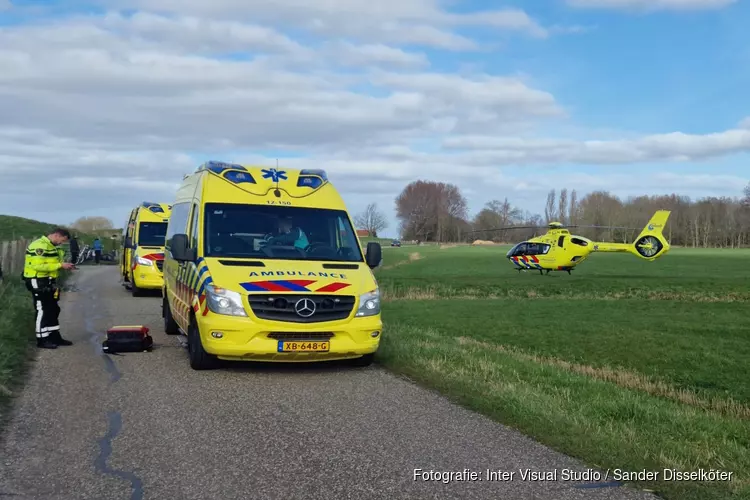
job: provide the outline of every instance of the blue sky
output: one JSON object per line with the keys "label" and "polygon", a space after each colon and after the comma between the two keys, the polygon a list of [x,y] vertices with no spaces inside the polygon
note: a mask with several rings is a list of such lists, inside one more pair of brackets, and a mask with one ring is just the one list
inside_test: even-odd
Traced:
{"label": "blue sky", "polygon": [[[746,150],[750,149],[750,114],[750,49],[747,32],[750,10],[747,2],[704,0],[704,8],[681,9],[680,3],[698,5],[700,0],[655,0],[648,5],[668,4],[669,8],[642,9],[643,0],[586,0],[587,8],[566,0],[527,2],[384,0],[379,4],[350,0],[321,5],[279,1],[273,4],[232,0],[201,1],[140,0],[60,1],[0,0],[0,99],[4,112],[0,127],[0,211],[68,224],[80,215],[105,215],[118,222],[141,199],[169,200],[180,177],[208,158],[305,167],[325,168],[355,213],[373,200],[388,214],[394,235],[393,199],[410,179],[452,181],[465,190],[473,213],[493,198],[508,198],[523,209],[541,213],[548,189],[608,190],[620,196],[677,192],[693,197],[739,195],[750,177]],[[41,170],[54,168],[62,181],[37,184],[37,191],[69,200],[68,205],[38,204],[28,212],[23,186]]]}

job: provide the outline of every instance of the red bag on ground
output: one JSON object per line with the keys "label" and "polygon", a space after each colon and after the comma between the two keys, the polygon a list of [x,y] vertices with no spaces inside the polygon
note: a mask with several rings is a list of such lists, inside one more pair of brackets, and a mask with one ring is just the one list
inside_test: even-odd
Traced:
{"label": "red bag on ground", "polygon": [[136,352],[147,351],[151,349],[153,345],[152,337],[149,334],[149,328],[141,325],[133,326],[115,326],[107,330],[107,339],[103,342],[102,348],[105,353],[124,352]]}

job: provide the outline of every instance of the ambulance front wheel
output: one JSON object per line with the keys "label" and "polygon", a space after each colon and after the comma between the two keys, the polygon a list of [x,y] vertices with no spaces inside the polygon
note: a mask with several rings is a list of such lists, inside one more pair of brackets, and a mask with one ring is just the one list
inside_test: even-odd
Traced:
{"label": "ambulance front wheel", "polygon": [[193,319],[188,329],[188,343],[189,359],[191,368],[195,370],[208,370],[214,368],[217,363],[217,358],[214,356],[206,352],[202,345],[198,329]]}
{"label": "ambulance front wheel", "polygon": [[365,367],[369,366],[373,363],[374,359],[375,353],[370,353],[357,358],[355,358],[350,361],[353,366],[358,367]]}
{"label": "ambulance front wheel", "polygon": [[166,334],[171,335],[176,335],[180,333],[178,325],[172,316],[168,301],[165,296],[163,299],[163,306],[164,329]]}

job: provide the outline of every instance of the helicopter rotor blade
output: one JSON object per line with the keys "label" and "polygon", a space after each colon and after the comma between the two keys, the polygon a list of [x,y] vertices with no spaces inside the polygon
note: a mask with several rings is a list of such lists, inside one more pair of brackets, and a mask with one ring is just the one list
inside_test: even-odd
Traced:
{"label": "helicopter rotor blade", "polygon": [[468,231],[471,233],[498,231],[518,229],[539,229],[546,228],[546,226],[508,226],[506,227],[492,228],[477,230]]}
{"label": "helicopter rotor blade", "polygon": [[613,230],[611,229],[634,230],[641,230],[642,228],[627,227],[621,226],[584,225],[563,225],[559,226],[543,225],[538,225],[536,226],[509,226],[468,231],[471,233],[475,233],[497,231],[504,231],[518,229],[525,229],[544,230],[568,228],[596,228]]}
{"label": "helicopter rotor blade", "polygon": [[644,228],[627,227],[621,226],[613,226],[591,225],[570,225],[568,226],[562,226],[569,228],[589,228],[612,229],[617,229],[636,230],[640,230]]}

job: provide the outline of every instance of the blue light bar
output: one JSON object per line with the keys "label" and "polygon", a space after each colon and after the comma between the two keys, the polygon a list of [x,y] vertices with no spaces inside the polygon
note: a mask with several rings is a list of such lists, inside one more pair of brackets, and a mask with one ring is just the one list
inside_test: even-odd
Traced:
{"label": "blue light bar", "polygon": [[253,176],[245,169],[241,170],[228,170],[224,172],[222,176],[227,180],[235,184],[246,183],[255,184],[256,182]]}
{"label": "blue light bar", "polygon": [[313,189],[316,189],[328,181],[327,173],[321,169],[302,169],[300,173],[297,184],[297,187],[309,187]]}
{"label": "blue light bar", "polygon": [[300,177],[305,176],[315,176],[319,177],[322,181],[328,181],[328,179],[326,171],[321,169],[303,169],[300,173]]}
{"label": "blue light bar", "polygon": [[147,209],[153,213],[163,213],[164,211],[162,207],[158,204],[144,201],[145,202],[142,202],[141,206]]}
{"label": "blue light bar", "polygon": [[313,189],[316,189],[325,183],[320,177],[316,176],[300,176],[297,183],[297,187],[309,187]]}
{"label": "blue light bar", "polygon": [[236,170],[243,171],[247,172],[247,169],[241,165],[237,164],[223,162],[217,161],[209,161],[202,164],[195,172],[206,171],[210,171],[220,175],[227,170]]}

